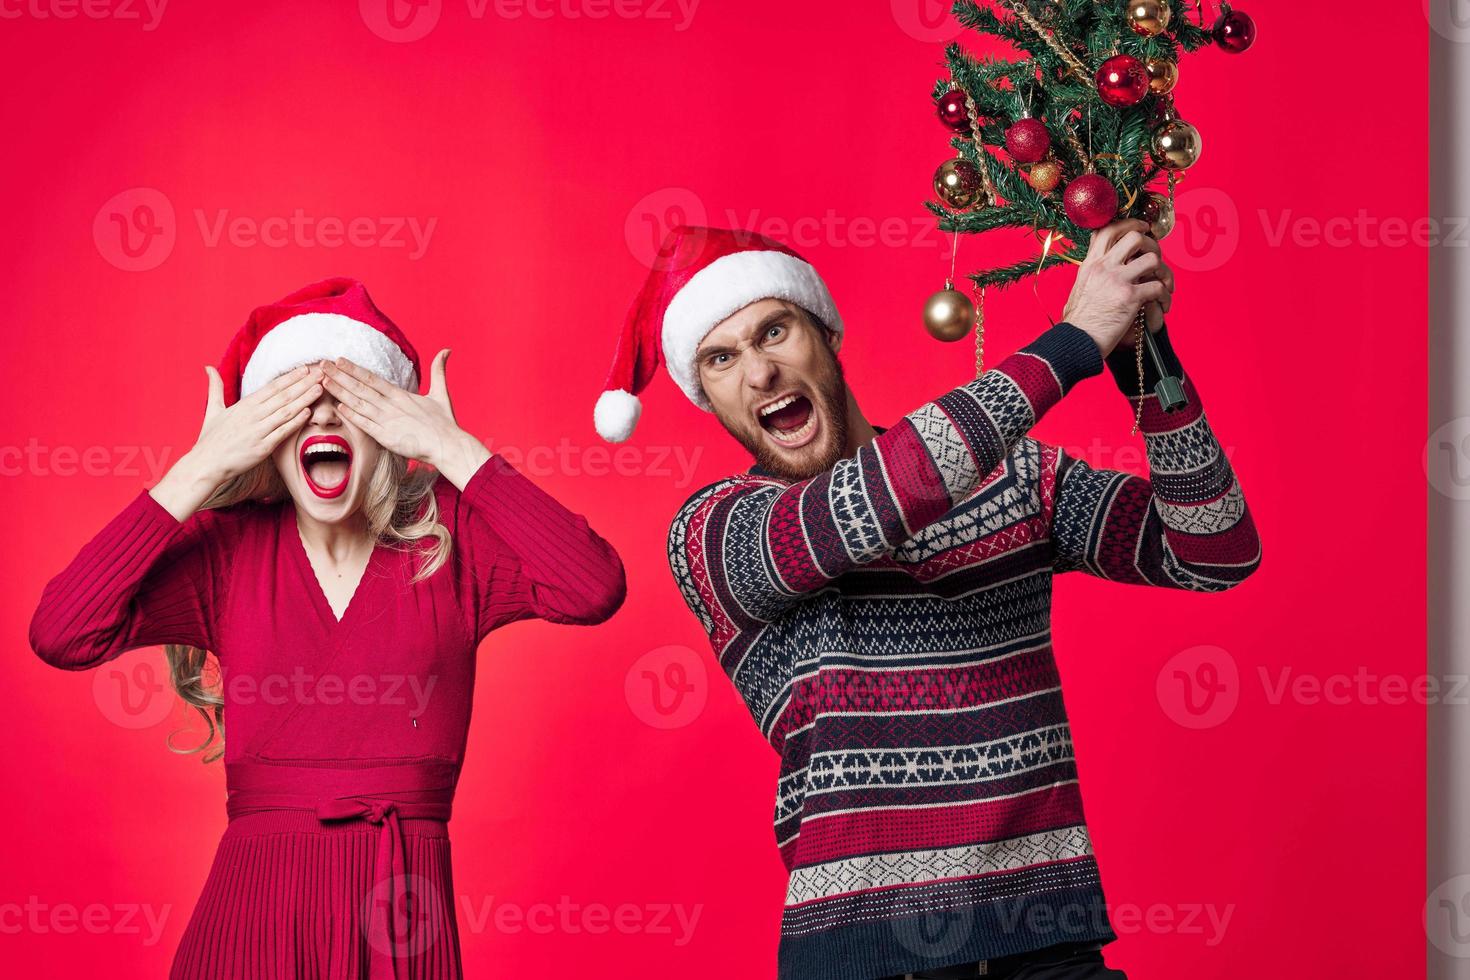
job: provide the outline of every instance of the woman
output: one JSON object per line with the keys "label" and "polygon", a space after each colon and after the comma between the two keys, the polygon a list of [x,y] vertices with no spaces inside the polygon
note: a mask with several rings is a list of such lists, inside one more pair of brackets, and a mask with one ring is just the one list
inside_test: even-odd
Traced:
{"label": "woman", "polygon": [[[623,566],[608,543],[456,424],[445,386],[446,350],[434,358],[427,395],[418,396],[419,359],[405,338],[355,281],[334,278],[255,311],[209,378],[209,402],[199,440],[151,490],[142,492],[47,586],[31,626],[31,644],[45,662],[72,670],[94,667],[132,648],[165,644],[178,692],[210,720],[229,721],[223,748],[230,822],[173,964],[173,978],[441,978],[461,976],[446,824],[467,738],[477,644],[497,626],[533,616],[559,623],[595,624],[612,615],[624,597]],[[217,684],[204,677],[206,650],[219,660]]]}

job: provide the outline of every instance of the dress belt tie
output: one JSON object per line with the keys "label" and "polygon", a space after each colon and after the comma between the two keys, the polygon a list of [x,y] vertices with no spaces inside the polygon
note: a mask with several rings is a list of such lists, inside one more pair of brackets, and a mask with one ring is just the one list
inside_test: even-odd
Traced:
{"label": "dress belt tie", "polygon": [[231,819],[249,814],[279,810],[307,810],[324,823],[362,820],[379,828],[367,917],[367,937],[370,950],[370,977],[374,980],[398,980],[400,959],[414,950],[413,938],[407,927],[413,913],[407,903],[432,900],[433,896],[414,896],[407,882],[404,841],[400,819],[428,819],[447,822],[450,817],[456,770],[449,763],[350,769],[278,766],[243,762],[229,766],[227,811]]}

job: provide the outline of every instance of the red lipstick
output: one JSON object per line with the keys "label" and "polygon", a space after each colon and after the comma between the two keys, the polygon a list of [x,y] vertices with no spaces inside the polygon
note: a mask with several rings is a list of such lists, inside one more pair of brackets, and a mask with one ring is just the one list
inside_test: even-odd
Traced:
{"label": "red lipstick", "polygon": [[[299,451],[299,464],[306,483],[313,492],[321,498],[330,499],[340,496],[347,488],[351,472],[352,453],[350,445],[344,438],[334,435],[314,435],[304,440]],[[313,468],[318,466],[335,475],[340,466],[341,480],[328,485],[313,478]]]}

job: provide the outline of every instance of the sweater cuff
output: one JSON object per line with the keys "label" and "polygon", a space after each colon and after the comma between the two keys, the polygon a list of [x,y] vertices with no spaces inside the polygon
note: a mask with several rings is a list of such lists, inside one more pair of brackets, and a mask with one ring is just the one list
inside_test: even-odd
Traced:
{"label": "sweater cuff", "polygon": [[507,471],[512,473],[516,472],[500,454],[492,452],[490,456],[475,472],[467,482],[461,495],[471,501],[479,499],[487,492],[487,485],[492,485],[496,477]]}
{"label": "sweater cuff", "polygon": [[145,489],[114,519],[114,523],[130,529],[124,536],[136,542],[145,540],[152,542],[155,538],[167,541],[184,528],[184,523],[180,521]]}
{"label": "sweater cuff", "polygon": [[1053,368],[1064,395],[1080,381],[1098,374],[1103,370],[1103,359],[1096,343],[1087,333],[1066,321],[1061,321],[1053,326],[1021,351],[1044,359]]}
{"label": "sweater cuff", "polygon": [[[1118,347],[1105,359],[1108,369],[1122,393],[1133,398],[1139,397],[1138,369],[1135,350],[1131,347]],[[1176,378],[1183,379],[1183,370],[1169,338],[1166,323],[1154,337],[1167,370]],[[1143,360],[1144,374],[1143,388],[1145,395],[1151,395],[1162,376],[1146,352]]]}

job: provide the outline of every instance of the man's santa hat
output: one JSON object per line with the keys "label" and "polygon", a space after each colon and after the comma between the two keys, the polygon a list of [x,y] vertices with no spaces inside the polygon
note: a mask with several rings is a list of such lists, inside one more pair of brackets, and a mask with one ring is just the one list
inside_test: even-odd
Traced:
{"label": "man's santa hat", "polygon": [[593,412],[596,431],[609,442],[623,442],[631,436],[642,410],[638,394],[649,384],[661,360],[672,377],[693,403],[707,411],[712,409],[701,387],[695,352],[712,328],[747,305],[763,299],[782,299],[801,307],[840,336],[843,326],[828,289],[814,268],[790,248],[754,232],[681,226],[669,231],[649,275],[629,311],[608,380]]}
{"label": "man's santa hat", "polygon": [[396,325],[375,306],[362,283],[350,278],[336,277],[303,288],[276,302],[257,308],[233,338],[219,367],[227,405],[255,392],[275,378],[301,365],[344,357],[404,389],[417,392],[421,365],[416,351]]}

